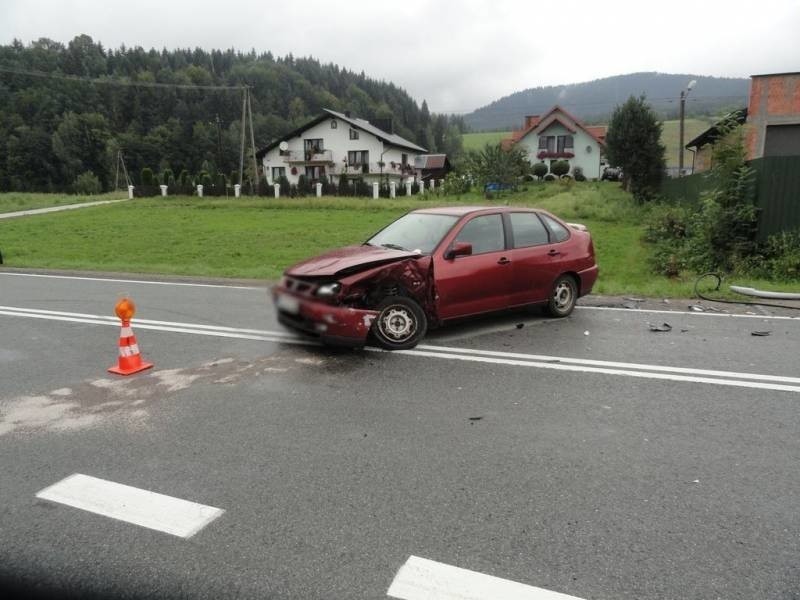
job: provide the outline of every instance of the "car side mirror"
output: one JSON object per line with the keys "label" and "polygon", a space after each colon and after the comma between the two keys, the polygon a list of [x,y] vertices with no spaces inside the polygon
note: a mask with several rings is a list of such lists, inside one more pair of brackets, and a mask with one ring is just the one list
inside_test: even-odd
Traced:
{"label": "car side mirror", "polygon": [[472,244],[465,242],[455,242],[445,255],[445,258],[449,259],[453,259],[458,256],[467,256],[472,254]]}

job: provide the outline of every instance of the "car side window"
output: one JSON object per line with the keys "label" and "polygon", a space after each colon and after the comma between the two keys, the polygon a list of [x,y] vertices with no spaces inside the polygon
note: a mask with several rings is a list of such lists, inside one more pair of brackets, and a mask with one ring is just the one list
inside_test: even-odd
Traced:
{"label": "car side window", "polygon": [[501,215],[497,214],[489,215],[479,216],[472,219],[465,225],[456,237],[455,241],[469,243],[472,245],[472,255],[503,250],[505,247],[505,243],[503,225]]}
{"label": "car side window", "polygon": [[510,218],[513,234],[514,248],[522,248],[549,243],[549,235],[547,230],[541,221],[535,213],[524,212],[526,213],[511,213]]}
{"label": "car side window", "polygon": [[564,226],[549,216],[542,214],[542,218],[553,235],[553,242],[562,242],[570,238],[570,233]]}

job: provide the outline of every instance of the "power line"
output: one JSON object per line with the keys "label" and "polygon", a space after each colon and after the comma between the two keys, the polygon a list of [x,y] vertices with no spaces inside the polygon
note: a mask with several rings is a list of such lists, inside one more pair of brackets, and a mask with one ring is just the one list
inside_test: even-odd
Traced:
{"label": "power line", "polygon": [[41,71],[11,68],[0,66],[0,72],[10,74],[76,82],[128,87],[166,88],[175,89],[213,90],[222,91],[241,91],[247,87],[243,85],[235,86],[209,85],[181,84],[176,84],[153,82],[126,81],[119,79],[111,79],[93,78],[57,73],[49,73]]}

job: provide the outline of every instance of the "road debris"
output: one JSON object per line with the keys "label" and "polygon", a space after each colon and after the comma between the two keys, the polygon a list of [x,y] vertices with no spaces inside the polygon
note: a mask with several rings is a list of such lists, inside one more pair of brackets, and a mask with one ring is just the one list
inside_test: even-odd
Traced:
{"label": "road debris", "polygon": [[485,417],[481,416],[478,416],[474,417],[469,417],[470,422],[471,421],[476,421],[481,420]]}
{"label": "road debris", "polygon": [[642,302],[646,301],[645,300],[644,298],[630,297],[624,297],[623,299],[627,301],[639,303]]}
{"label": "road debris", "polygon": [[652,332],[668,332],[672,331],[672,326],[666,322],[660,325],[656,325],[651,323],[648,323],[649,330]]}
{"label": "road debris", "polygon": [[583,334],[584,336],[588,336],[590,335],[590,331],[589,330],[585,330]]}
{"label": "road debris", "polygon": [[524,327],[524,323],[517,323],[516,326],[517,329],[522,329]]}
{"label": "road debris", "polygon": [[751,336],[763,337],[771,335],[771,331],[751,331]]}

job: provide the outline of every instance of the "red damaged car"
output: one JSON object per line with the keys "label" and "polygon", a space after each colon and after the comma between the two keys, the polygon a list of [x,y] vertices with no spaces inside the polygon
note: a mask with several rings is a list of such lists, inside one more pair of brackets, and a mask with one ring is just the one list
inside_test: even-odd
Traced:
{"label": "red damaged car", "polygon": [[429,329],[455,319],[528,305],[545,305],[551,316],[564,317],[571,313],[578,297],[590,293],[598,274],[592,238],[583,226],[568,224],[544,210],[507,207],[450,207],[415,210],[399,218],[361,245],[334,250],[290,267],[272,291],[280,322],[289,328],[321,337],[322,342],[363,346],[370,335],[384,349],[406,349],[414,347]]}

